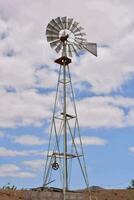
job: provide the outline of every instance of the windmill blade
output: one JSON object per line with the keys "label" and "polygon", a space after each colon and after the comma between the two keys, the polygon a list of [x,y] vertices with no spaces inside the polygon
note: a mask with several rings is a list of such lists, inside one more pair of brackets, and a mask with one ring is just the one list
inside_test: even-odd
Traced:
{"label": "windmill blade", "polygon": [[74,46],[73,44],[72,46],[74,51],[77,57],[78,55],[79,57],[79,55],[75,47]]}
{"label": "windmill blade", "polygon": [[53,35],[58,37],[60,35],[52,30],[47,29],[46,31],[46,35]]}
{"label": "windmill blade", "polygon": [[70,30],[72,32],[76,29],[79,23],[75,21],[72,25],[72,26]]}
{"label": "windmill blade", "polygon": [[84,50],[85,49],[94,55],[97,56],[97,44],[95,43],[87,43],[83,44],[83,46]]}
{"label": "windmill blade", "polygon": [[50,43],[50,46],[53,48],[62,42],[58,39],[59,40],[54,41]]}
{"label": "windmill blade", "polygon": [[75,26],[72,31],[74,33],[78,32],[79,31],[80,32],[78,27],[79,23],[77,22],[76,21]]}
{"label": "windmill blade", "polygon": [[86,36],[86,33],[82,32],[78,32],[80,33],[75,33],[74,36]]}
{"label": "windmill blade", "polygon": [[68,18],[68,29],[69,31],[73,22],[73,18]]}
{"label": "windmill blade", "polygon": [[84,28],[80,26],[78,27],[77,28],[73,33],[76,33],[81,31],[85,29]]}
{"label": "windmill blade", "polygon": [[82,44],[87,42],[87,40],[86,39],[81,37],[82,38],[75,37],[74,41],[79,44],[82,45],[84,45]]}
{"label": "windmill blade", "polygon": [[72,43],[71,48],[73,50],[70,50],[76,54],[76,56],[80,56],[79,55],[76,49]]}
{"label": "windmill blade", "polygon": [[65,30],[67,27],[67,17],[62,17],[61,20]]}
{"label": "windmill blade", "polygon": [[61,49],[63,45],[61,41],[60,43],[55,49],[55,50],[58,54]]}
{"label": "windmill blade", "polygon": [[47,29],[53,30],[54,31],[58,33],[59,33],[59,30],[57,28],[50,24],[48,24]]}
{"label": "windmill blade", "polygon": [[86,42],[88,40],[82,37],[75,37],[76,40],[79,40],[84,42],[85,41]]}
{"label": "windmill blade", "polygon": [[60,28],[60,30],[64,29],[64,26],[63,25],[60,17],[57,17],[55,20],[58,25]]}
{"label": "windmill blade", "polygon": [[49,42],[59,39],[59,36],[49,35],[47,35],[47,41]]}
{"label": "windmill blade", "polygon": [[49,27],[49,29],[47,26],[46,32],[47,30],[53,32],[57,34],[59,34],[59,31],[56,30]]}
{"label": "windmill blade", "polygon": [[61,29],[57,22],[53,19],[54,20],[50,21],[50,25],[51,24],[55,27],[60,31]]}
{"label": "windmill blade", "polygon": [[82,50],[84,48],[78,43],[74,42],[73,44],[78,48],[76,49]]}

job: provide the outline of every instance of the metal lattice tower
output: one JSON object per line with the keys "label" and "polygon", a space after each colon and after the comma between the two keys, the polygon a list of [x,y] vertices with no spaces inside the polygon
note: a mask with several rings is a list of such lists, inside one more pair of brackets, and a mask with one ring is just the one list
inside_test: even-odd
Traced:
{"label": "metal lattice tower", "polygon": [[46,32],[47,40],[52,48],[54,48],[56,52],[61,54],[61,57],[54,61],[59,65],[59,74],[53,113],[52,121],[50,131],[49,142],[46,162],[45,166],[44,179],[43,185],[45,188],[49,184],[55,183],[58,187],[60,183],[62,188],[63,188],[64,200],[66,199],[66,193],[70,188],[71,179],[73,164],[74,162],[74,170],[76,170],[76,164],[78,164],[81,173],[85,184],[87,188],[89,187],[86,167],[80,132],[76,107],[70,72],[69,65],[71,61],[70,57],[72,57],[74,52],[78,56],[80,51],[84,50],[88,51],[97,57],[97,47],[96,43],[89,43],[85,38],[85,34],[82,27],[75,21],[71,18],[64,17],[58,18],[51,20],[47,27]]}

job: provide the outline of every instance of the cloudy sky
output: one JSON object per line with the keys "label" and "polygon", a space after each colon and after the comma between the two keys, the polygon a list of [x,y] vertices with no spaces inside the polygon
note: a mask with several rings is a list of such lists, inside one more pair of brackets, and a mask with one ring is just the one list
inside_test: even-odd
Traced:
{"label": "cloudy sky", "polygon": [[[72,79],[76,98],[76,102],[87,164],[90,185],[98,185],[108,188],[119,188],[128,186],[129,182],[134,176],[133,172],[134,166],[134,59],[134,12],[133,14],[134,2],[131,0],[71,0],[66,1],[60,0],[0,0],[0,187],[10,182],[18,187],[34,187],[42,185],[45,158],[48,141],[48,129],[50,120],[52,116],[52,110],[54,101],[55,87],[58,78],[57,69],[57,65],[53,62],[58,56],[50,47],[46,40],[45,33],[45,29],[50,20],[59,16],[66,16],[71,17],[78,21],[85,30],[89,42],[98,42],[98,56],[97,58],[86,52],[78,58],[74,57],[71,66]],[[101,45],[108,48],[100,48]]]}

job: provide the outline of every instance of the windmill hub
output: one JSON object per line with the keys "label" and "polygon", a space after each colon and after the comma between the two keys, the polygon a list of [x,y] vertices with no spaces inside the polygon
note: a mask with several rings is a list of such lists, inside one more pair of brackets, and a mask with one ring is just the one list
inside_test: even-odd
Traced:
{"label": "windmill hub", "polygon": [[[71,43],[73,43],[75,38],[74,34],[69,30],[65,29],[66,30],[61,30],[59,33],[59,37],[62,42],[67,41]],[[65,37],[65,41],[64,39]]]}
{"label": "windmill hub", "polygon": [[61,38],[60,39],[64,44],[65,40],[66,42],[69,36],[68,34],[64,36],[59,37]]}

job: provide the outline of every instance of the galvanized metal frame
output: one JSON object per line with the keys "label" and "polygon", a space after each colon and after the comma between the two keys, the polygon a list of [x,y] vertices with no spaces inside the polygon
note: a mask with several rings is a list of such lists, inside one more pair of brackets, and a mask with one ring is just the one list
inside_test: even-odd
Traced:
{"label": "galvanized metal frame", "polygon": [[[76,107],[75,100],[69,68],[69,64],[71,63],[71,59],[67,56],[72,57],[74,52],[78,57],[78,51],[85,49],[97,57],[97,47],[96,43],[88,43],[84,37],[86,35],[84,32],[80,32],[84,29],[79,25],[79,23],[75,21],[71,18],[63,17],[58,17],[55,19],[51,20],[47,27],[46,33],[47,37],[47,41],[49,42],[51,47],[55,49],[57,53],[61,51],[62,53],[62,57],[57,59],[55,62],[60,65],[58,81],[55,100],[53,113],[52,122],[50,130],[50,135],[48,149],[46,162],[44,175],[43,186],[50,184],[55,180],[50,180],[52,173],[52,166],[53,158],[59,159],[59,163],[60,169],[59,168],[60,174],[60,179],[63,185],[63,199],[66,200],[66,193],[69,188],[71,177],[71,167],[73,158],[77,158],[83,177],[85,184],[87,188],[89,187],[88,178],[85,160],[81,137],[80,132]],[[59,87],[61,83],[63,86],[63,94],[62,98],[63,102],[63,105],[61,113],[62,117],[57,116],[55,115],[58,98]],[[75,115],[67,114],[67,84],[70,84],[72,99],[74,111]],[[69,29],[74,35],[74,40],[72,43],[68,41],[68,35],[63,35],[60,39],[59,35],[59,31]],[[76,133],[78,135],[80,143],[81,150],[81,154],[78,153],[77,146],[75,142]],[[52,153],[50,154],[52,138],[52,133],[54,129],[55,137],[55,144]],[[68,131],[69,131],[72,143],[71,152],[73,153],[68,153]],[[75,119],[74,129],[72,130],[68,120]],[[62,134],[63,130],[63,152],[60,151],[60,142]],[[56,119],[61,121],[60,124],[59,130],[57,130],[56,123]],[[62,80],[60,79],[62,75]],[[61,166],[63,162],[63,167]],[[70,164],[70,168],[68,167]],[[70,159],[70,161],[67,160]],[[68,73],[68,78],[67,76]],[[57,153],[56,151],[57,148]]]}

